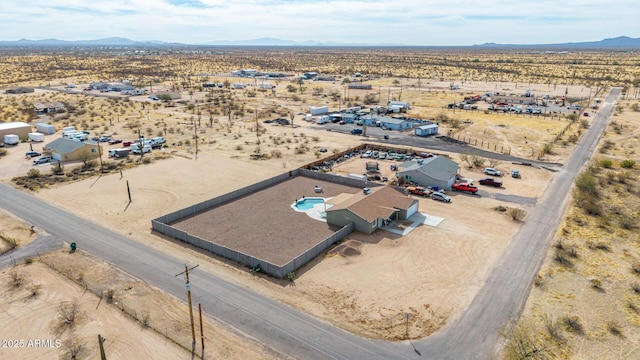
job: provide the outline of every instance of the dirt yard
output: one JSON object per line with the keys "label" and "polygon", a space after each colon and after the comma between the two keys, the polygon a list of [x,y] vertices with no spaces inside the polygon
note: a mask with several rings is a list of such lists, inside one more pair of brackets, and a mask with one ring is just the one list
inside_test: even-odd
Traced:
{"label": "dirt yard", "polygon": [[[152,234],[150,228],[151,219],[284,172],[323,156],[318,150],[323,147],[332,153],[360,143],[363,138],[317,130],[317,125],[305,122],[297,116],[294,127],[263,124],[256,130],[254,120],[249,116],[229,122],[219,114],[214,116],[213,127],[200,129],[197,157],[195,151],[193,120],[197,114],[183,105],[165,108],[139,98],[113,105],[117,114],[105,115],[75,121],[62,119],[60,124],[83,126],[83,121],[95,133],[108,132],[121,139],[131,140],[139,127],[148,136],[165,134],[170,147],[160,150],[171,158],[152,161],[117,174],[105,175],[41,190],[36,196],[160,250],[196,260],[204,269],[300,308],[351,331],[373,338],[400,339],[404,337],[404,313],[412,313],[409,337],[416,338],[427,336],[457,316],[467,306],[519,226],[505,214],[494,210],[498,206],[517,207],[527,211],[529,206],[499,201],[489,197],[479,197],[453,193],[452,205],[421,198],[420,212],[445,218],[438,227],[420,226],[404,238],[381,230],[368,237],[354,233],[351,238],[359,251],[343,252],[354,256],[331,255],[316,260],[296,274],[295,288],[288,283],[250,274],[247,269],[225,261],[218,260]],[[492,193],[503,193],[535,198],[545,189],[552,174],[544,170],[504,163],[496,166],[505,173],[516,167],[522,172],[522,179],[505,178],[505,189],[482,189]],[[21,157],[28,149],[28,144],[19,144],[3,160],[2,180],[8,182],[11,176],[26,173],[30,167]],[[258,99],[279,109],[292,102],[280,92],[276,97],[268,96]],[[110,108],[112,104],[103,99],[88,97],[86,101],[97,109]],[[463,176],[478,179],[484,176],[479,168],[469,169],[461,163]],[[43,100],[67,100],[69,94],[35,94]],[[309,102],[292,108],[296,112],[307,112],[309,104],[322,105],[306,94]],[[363,173],[357,162],[349,161],[341,171]],[[423,94],[416,90],[410,96],[441,102],[434,93]],[[249,161],[249,154],[256,152],[258,145],[261,154],[268,154],[268,160]],[[516,126],[495,128],[509,134]],[[206,93],[196,92],[193,99],[202,101]],[[127,182],[131,188],[132,202],[127,199]],[[518,127],[535,126],[530,123],[521,123]],[[47,165],[38,168],[43,172],[49,171]],[[452,99],[463,94],[446,94]],[[433,114],[442,111],[434,105]],[[207,124],[209,115],[201,119]]]}

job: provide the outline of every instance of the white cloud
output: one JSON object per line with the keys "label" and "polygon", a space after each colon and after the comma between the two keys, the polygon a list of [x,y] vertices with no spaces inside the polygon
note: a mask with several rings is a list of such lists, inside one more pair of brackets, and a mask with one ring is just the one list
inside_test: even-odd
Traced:
{"label": "white cloud", "polygon": [[635,23],[640,13],[635,1],[621,0],[604,4],[600,1],[590,0],[560,2],[548,0],[531,1],[487,0],[481,2],[420,0],[393,1],[389,0],[358,1],[318,0],[275,1],[257,0],[200,0],[201,6],[189,6],[193,0],[63,0],[3,0],[3,10],[0,14],[0,40],[55,38],[73,40],[120,36],[138,40],[157,40],[195,43],[216,40],[240,40],[270,37],[299,41],[309,40],[346,42],[397,43],[423,45],[466,45],[485,42],[516,43],[544,43],[593,40],[622,35],[640,37],[640,29]]}

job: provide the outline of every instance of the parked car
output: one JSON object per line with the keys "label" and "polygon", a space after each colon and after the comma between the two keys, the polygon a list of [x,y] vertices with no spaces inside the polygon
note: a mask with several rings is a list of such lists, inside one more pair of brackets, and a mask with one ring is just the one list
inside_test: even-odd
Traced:
{"label": "parked car", "polygon": [[113,145],[115,144],[122,143],[122,140],[120,139],[112,139],[108,141],[108,144]]}
{"label": "parked car", "polygon": [[37,157],[41,155],[41,153],[36,151],[29,151],[28,153],[27,151],[25,156],[28,158]]}
{"label": "parked car", "polygon": [[46,155],[36,158],[33,162],[33,164],[36,165],[48,163],[52,161],[52,160],[51,156]]}
{"label": "parked car", "polygon": [[441,192],[434,192],[431,194],[431,198],[434,200],[442,201],[448,203],[452,202],[451,201],[450,197]]}
{"label": "parked car", "polygon": [[580,106],[578,105],[571,105],[567,107],[567,109],[574,110],[580,110]]}
{"label": "parked car", "polygon": [[359,128],[355,128],[351,130],[351,134],[355,135],[359,135],[363,133],[363,130]]}
{"label": "parked car", "polygon": [[502,187],[503,184],[502,181],[496,180],[492,178],[483,178],[485,179],[480,179],[479,182],[481,185],[485,185],[497,187]]}
{"label": "parked car", "polygon": [[488,167],[484,169],[484,174],[494,176],[502,176],[502,174],[499,170],[492,168]]}
{"label": "parked car", "polygon": [[455,191],[460,191],[469,192],[473,194],[477,193],[478,189],[477,187],[464,183],[456,183],[452,185],[452,189]]}
{"label": "parked car", "polygon": [[425,197],[430,196],[432,192],[428,189],[424,187],[418,186],[411,186],[407,187],[407,189],[410,194],[412,194],[417,195]]}
{"label": "parked car", "polygon": [[584,111],[583,116],[588,117],[591,115],[587,112],[585,112]]}
{"label": "parked car", "polygon": [[342,120],[340,122],[339,120],[339,125],[345,125],[346,123],[346,121]]}
{"label": "parked car", "polygon": [[383,160],[387,158],[387,153],[382,152],[381,154],[380,152],[379,159]]}
{"label": "parked car", "polygon": [[372,153],[372,151],[368,150],[362,155],[362,158],[370,158]]}
{"label": "parked car", "polygon": [[163,137],[155,137],[150,140],[154,143],[161,144],[162,144],[166,143],[166,139]]}
{"label": "parked car", "polygon": [[111,140],[111,136],[110,136],[104,135],[106,136],[102,136],[97,140],[100,142],[107,142]]}
{"label": "parked car", "polygon": [[521,176],[519,170],[511,170],[511,174],[512,178],[520,178]]}
{"label": "parked car", "polygon": [[132,145],[135,142],[131,141],[125,141],[122,143],[124,147],[128,147]]}

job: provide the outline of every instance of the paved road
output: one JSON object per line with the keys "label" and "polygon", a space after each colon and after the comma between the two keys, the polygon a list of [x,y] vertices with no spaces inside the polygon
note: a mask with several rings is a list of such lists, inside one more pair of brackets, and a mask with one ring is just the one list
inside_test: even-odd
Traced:
{"label": "paved road", "polygon": [[54,235],[44,235],[37,238],[37,239],[23,247],[19,247],[16,249],[7,253],[0,255],[0,270],[1,270],[11,265],[14,265],[23,261],[28,258],[34,258],[40,255],[62,248],[64,245],[63,241]]}
{"label": "paved road", "polygon": [[[415,343],[405,342],[394,343],[360,338],[288,306],[202,271],[194,271],[191,276],[191,287],[195,302],[201,302],[206,313],[215,317],[237,331],[244,333],[266,344],[282,354],[301,359],[486,359],[491,357],[498,341],[500,329],[519,314],[528,296],[533,278],[540,268],[550,241],[559,224],[569,191],[574,178],[580,169],[591,156],[605,127],[620,89],[614,89],[590,129],[586,132],[563,170],[557,173],[545,195],[530,214],[468,309],[457,319],[433,336]],[[189,259],[178,259],[150,248],[100,226],[59,209],[30,195],[0,183],[0,207],[70,242],[76,241],[80,248],[93,254],[167,292],[184,299],[185,293],[182,281],[173,275],[181,271]]]}

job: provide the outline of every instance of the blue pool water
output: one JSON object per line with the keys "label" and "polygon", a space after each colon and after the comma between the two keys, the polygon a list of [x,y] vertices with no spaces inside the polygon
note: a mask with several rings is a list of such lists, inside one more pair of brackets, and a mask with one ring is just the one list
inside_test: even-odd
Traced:
{"label": "blue pool water", "polygon": [[293,206],[299,211],[306,211],[312,209],[314,205],[324,203],[324,199],[322,198],[306,198],[295,202],[297,203]]}

